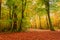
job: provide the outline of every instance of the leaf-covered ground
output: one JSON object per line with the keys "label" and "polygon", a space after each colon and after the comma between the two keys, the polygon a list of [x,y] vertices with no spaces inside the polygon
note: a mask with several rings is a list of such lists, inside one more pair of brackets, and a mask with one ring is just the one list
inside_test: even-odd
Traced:
{"label": "leaf-covered ground", "polygon": [[9,33],[0,33],[0,40],[60,40],[60,31],[48,31],[50,30],[46,31],[48,30],[42,31],[43,30],[36,32],[37,31],[31,32],[21,32]]}

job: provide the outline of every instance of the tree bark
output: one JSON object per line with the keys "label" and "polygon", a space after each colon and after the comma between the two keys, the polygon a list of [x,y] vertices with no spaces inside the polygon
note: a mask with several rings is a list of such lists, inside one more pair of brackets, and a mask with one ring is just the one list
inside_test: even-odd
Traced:
{"label": "tree bark", "polygon": [[46,24],[48,30],[49,28],[49,22],[47,16],[46,17]]}
{"label": "tree bark", "polygon": [[15,4],[13,7],[12,17],[13,19],[13,31],[17,31],[17,17],[16,10],[17,6]]}
{"label": "tree bark", "polygon": [[40,18],[40,29],[43,29],[41,23],[41,15]]}
{"label": "tree bark", "polygon": [[50,20],[50,16],[49,12],[50,14],[49,9],[49,0],[45,0],[45,5],[48,17],[50,28],[50,30],[54,31],[54,27],[52,25],[51,18]]}
{"label": "tree bark", "polygon": [[[20,30],[19,28],[20,31],[23,30],[22,27],[22,20],[24,17],[24,13],[26,6],[26,4],[27,0],[22,0],[22,15],[20,25]],[[24,1],[25,1],[25,2],[24,3]]]}
{"label": "tree bark", "polygon": [[[1,4],[2,0],[0,0],[0,22],[1,22]],[[0,27],[1,27],[1,23],[0,23]],[[0,30],[1,32],[1,29]]]}
{"label": "tree bark", "polygon": [[1,4],[2,0],[0,0],[0,20],[1,18]]}

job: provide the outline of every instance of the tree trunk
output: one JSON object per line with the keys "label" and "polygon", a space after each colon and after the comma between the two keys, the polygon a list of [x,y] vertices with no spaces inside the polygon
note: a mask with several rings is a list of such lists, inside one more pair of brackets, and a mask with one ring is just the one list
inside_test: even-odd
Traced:
{"label": "tree trunk", "polygon": [[45,5],[48,17],[50,28],[50,30],[54,31],[54,27],[52,25],[51,18],[50,20],[50,16],[49,12],[50,14],[49,9],[49,0],[45,0]]}
{"label": "tree trunk", "polygon": [[12,14],[11,16],[12,12],[12,7],[9,7],[9,18],[12,19]]}
{"label": "tree trunk", "polygon": [[12,15],[13,19],[13,30],[16,31],[17,31],[17,17],[16,10],[17,6],[15,6],[17,5],[13,6],[13,11]]}
{"label": "tree trunk", "polygon": [[[1,0],[0,1],[0,22],[1,22]],[[1,23],[0,23],[0,27],[1,27]],[[0,30],[1,32],[1,29]]]}
{"label": "tree trunk", "polygon": [[49,22],[47,16],[46,17],[46,23],[47,27],[46,25],[47,29],[49,29]]}
{"label": "tree trunk", "polygon": [[41,23],[41,16],[40,19],[40,29],[43,29]]}
{"label": "tree trunk", "polygon": [[26,4],[27,0],[22,0],[22,15],[20,25],[20,32],[22,29],[22,20],[24,17],[24,13],[26,6]]}
{"label": "tree trunk", "polygon": [[0,20],[1,18],[1,4],[2,0],[0,0]]}
{"label": "tree trunk", "polygon": [[10,6],[9,8],[9,18],[11,22],[10,23],[10,29],[12,32],[12,26],[13,28],[12,23],[12,14],[11,16],[12,12],[12,8]]}
{"label": "tree trunk", "polygon": [[17,16],[15,12],[13,16],[14,18],[13,25],[13,29],[16,30],[17,30]]}

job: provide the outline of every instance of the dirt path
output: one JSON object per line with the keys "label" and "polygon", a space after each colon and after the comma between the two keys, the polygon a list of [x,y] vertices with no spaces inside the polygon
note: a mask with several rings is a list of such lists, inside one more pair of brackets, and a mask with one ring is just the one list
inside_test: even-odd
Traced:
{"label": "dirt path", "polygon": [[60,40],[60,31],[40,31],[38,32],[24,32],[12,33],[0,33],[0,40]]}

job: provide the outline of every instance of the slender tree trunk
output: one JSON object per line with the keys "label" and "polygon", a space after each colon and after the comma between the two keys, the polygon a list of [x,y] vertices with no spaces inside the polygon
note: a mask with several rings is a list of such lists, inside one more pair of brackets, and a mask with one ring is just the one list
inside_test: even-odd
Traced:
{"label": "slender tree trunk", "polygon": [[9,7],[9,18],[12,19],[12,14],[11,16],[12,12],[12,7]]}
{"label": "slender tree trunk", "polygon": [[46,17],[46,21],[47,29],[49,29],[49,22],[47,16]]}
{"label": "slender tree trunk", "polygon": [[50,30],[54,31],[54,27],[52,25],[51,18],[50,20],[50,16],[49,12],[50,14],[49,9],[49,0],[45,0],[45,5],[48,17],[50,28]]}
{"label": "slender tree trunk", "polygon": [[13,19],[13,30],[16,31],[17,31],[17,17],[16,10],[17,6],[15,5],[13,8],[13,15],[12,13]]}
{"label": "slender tree trunk", "polygon": [[[0,22],[1,22],[1,4],[2,0],[0,0]],[[1,27],[1,23],[0,23],[0,27]],[[1,32],[1,29],[0,30]]]}
{"label": "slender tree trunk", "polygon": [[0,20],[1,18],[1,4],[2,0],[0,0]]}
{"label": "slender tree trunk", "polygon": [[7,6],[9,7],[9,17],[10,25],[8,31],[12,31],[12,16],[11,15],[12,11],[10,10],[12,10],[11,6]]}
{"label": "slender tree trunk", "polygon": [[40,29],[42,29],[41,20],[41,16],[40,19]]}
{"label": "slender tree trunk", "polygon": [[12,31],[13,27],[13,19],[12,21],[13,15],[12,16],[13,10],[13,6],[8,6],[9,8],[9,18],[11,22],[10,23],[10,31]]}
{"label": "slender tree trunk", "polygon": [[22,29],[22,20],[24,17],[24,13],[26,6],[26,4],[27,0],[22,0],[22,15],[20,25],[20,32]]}

